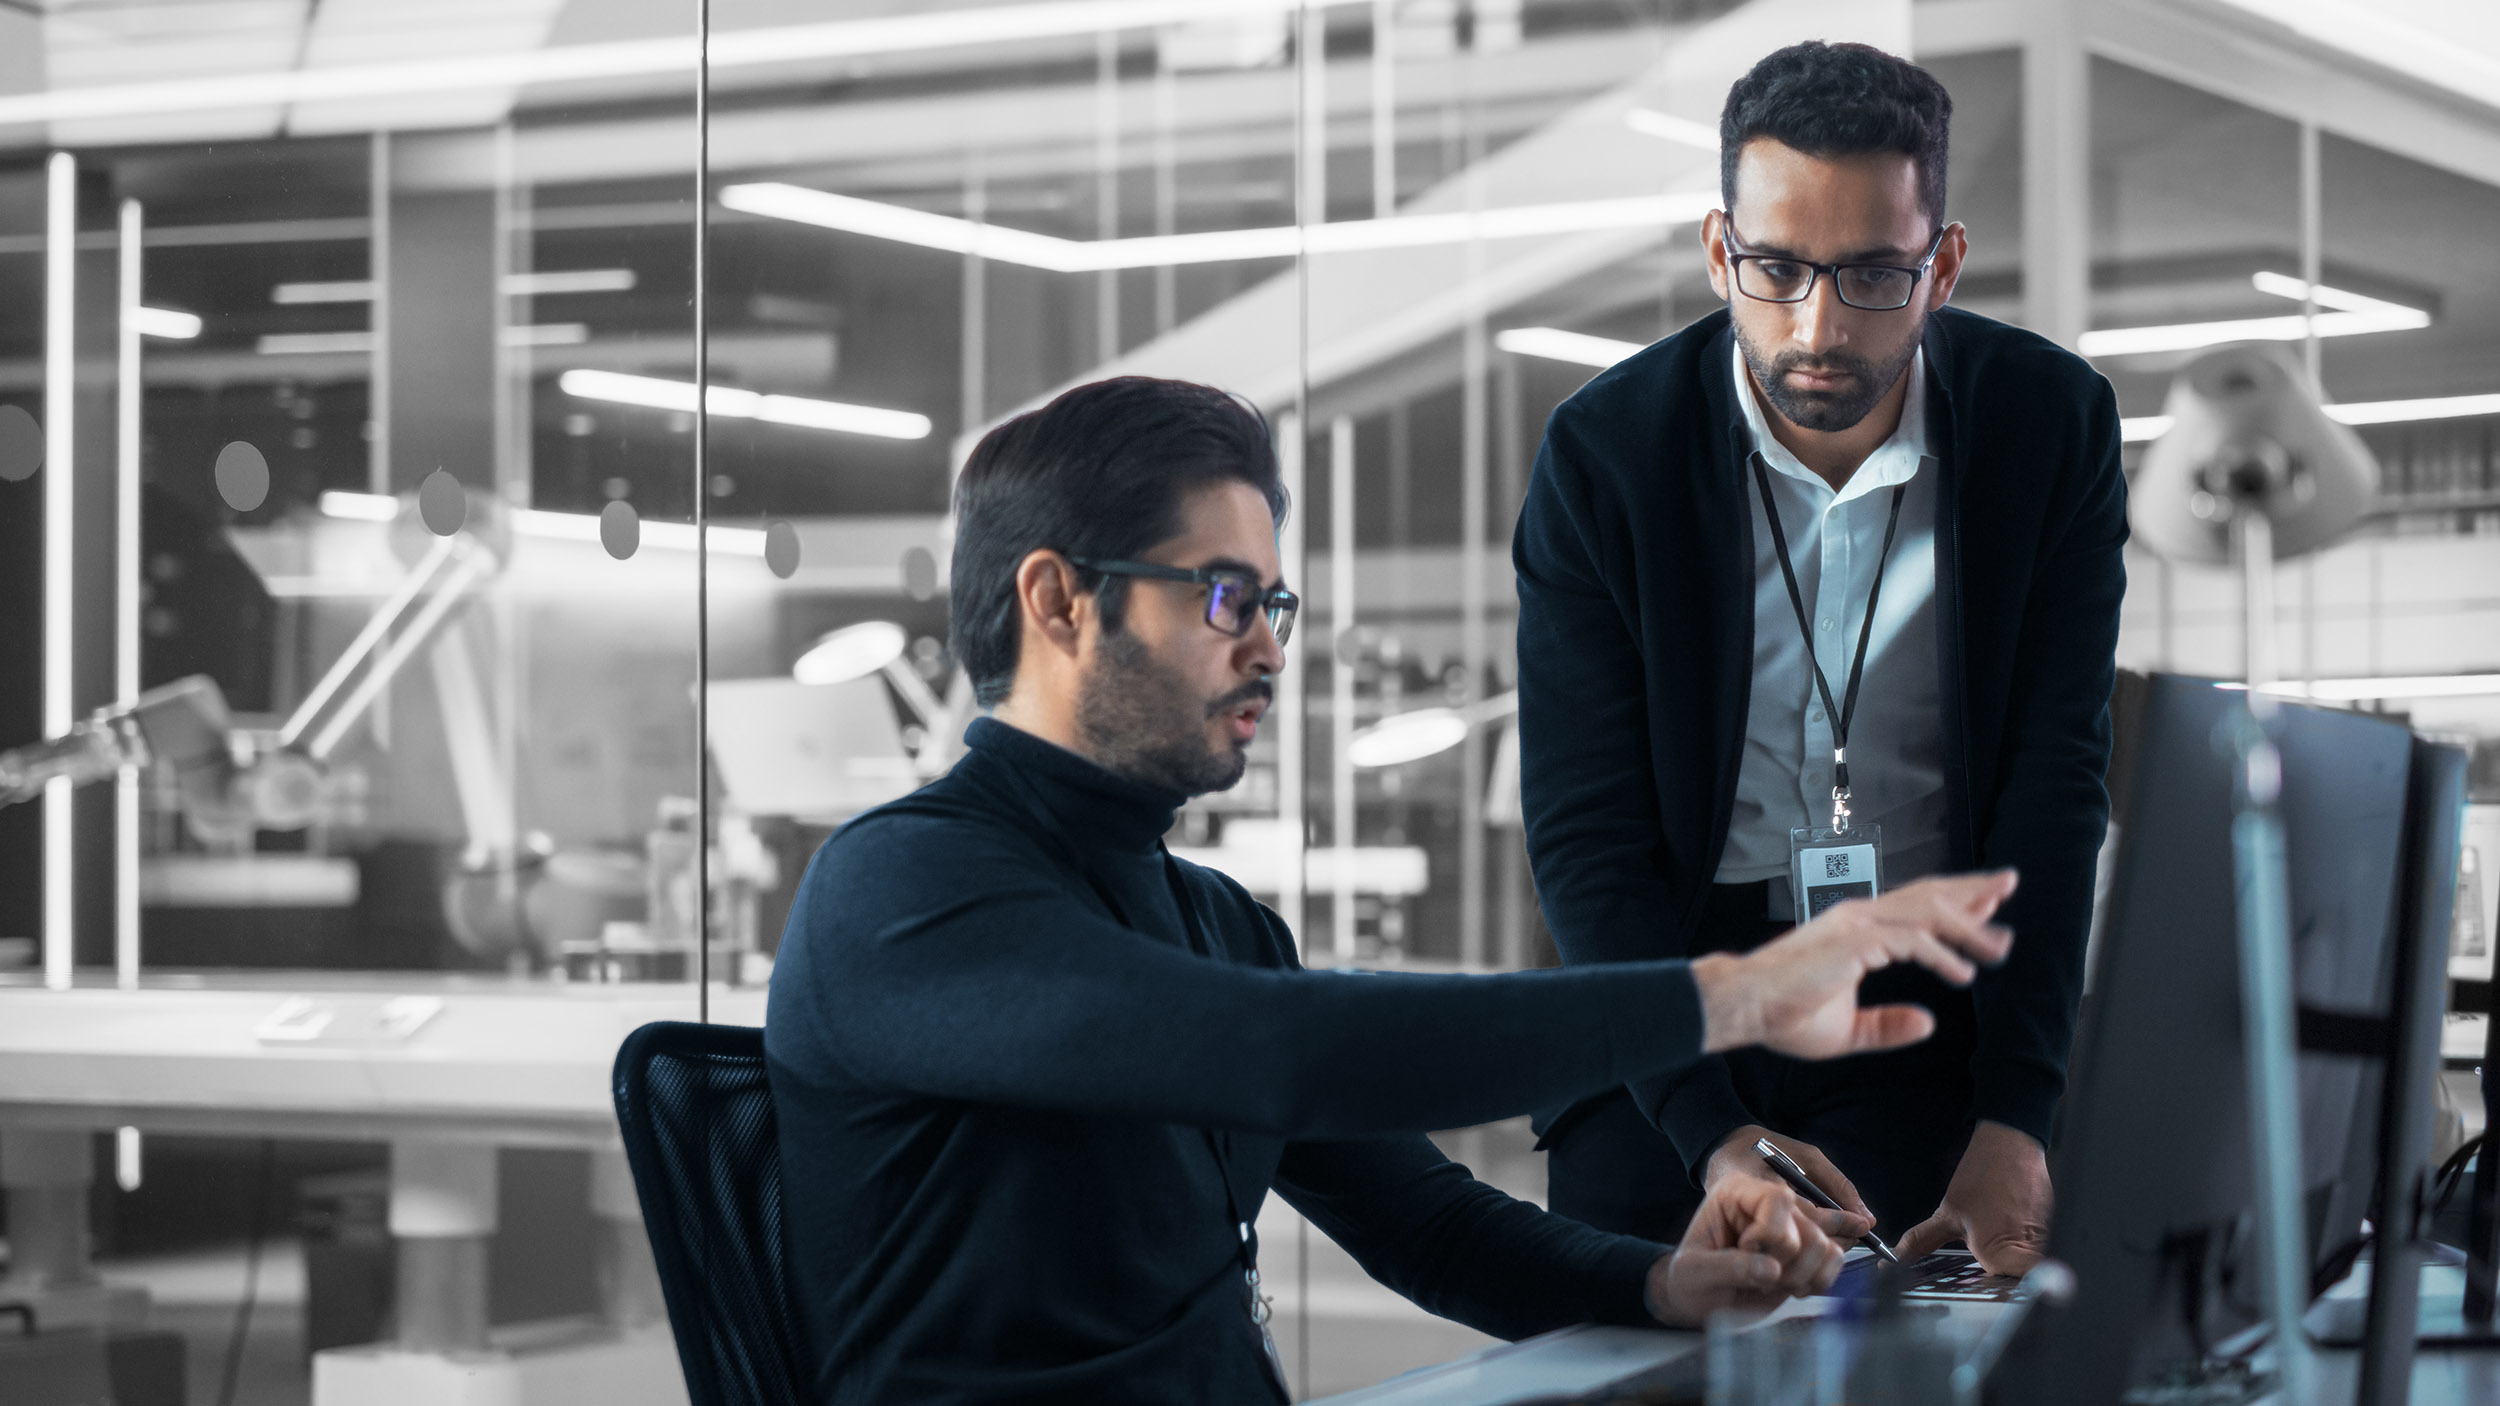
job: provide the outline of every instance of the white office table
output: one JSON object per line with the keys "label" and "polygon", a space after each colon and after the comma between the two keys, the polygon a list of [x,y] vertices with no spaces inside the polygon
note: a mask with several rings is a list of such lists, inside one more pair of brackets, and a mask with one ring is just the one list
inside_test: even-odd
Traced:
{"label": "white office table", "polygon": [[[1373,1386],[1320,1399],[1311,1406],[1494,1406],[1556,1394],[1585,1391],[1703,1348],[1703,1335],[1693,1331],[1585,1326],[1564,1329],[1520,1342],[1497,1345],[1449,1362],[1413,1371]],[[2500,1406],[2500,1348],[2425,1350],[2416,1356],[2410,1400],[2416,1406]],[[2358,1350],[2322,1349],[2318,1353],[2314,1406],[2350,1406],[2358,1384]],[[2459,1270],[2433,1269],[2424,1286],[2428,1295],[2462,1283]],[[2329,1293],[2336,1297],[2366,1294],[2366,1266]],[[1956,1304],[1951,1307],[1957,1321],[2004,1311],[1997,1305]],[[1829,1300],[1811,1300],[1792,1305],[1781,1314],[1815,1311]]]}
{"label": "white office table", "polygon": [[[429,974],[257,973],[246,976],[152,976],[140,991],[93,984],[55,993],[26,978],[0,978],[0,1128],[98,1129],[125,1126],[170,1133],[389,1140],[413,1138],[505,1146],[613,1148],[617,1137],[608,1079],[623,1036],[649,1020],[694,1020],[697,1002],[691,985],[557,983]],[[439,1000],[441,1007],[404,1039],[266,1039],[266,1023],[289,1001],[335,1007],[344,1016],[403,995]],[[710,1013],[715,1021],[759,1026],[764,1018],[763,988],[713,988]]]}
{"label": "white office table", "polygon": [[[254,973],[205,976],[153,973],[140,991],[97,984],[50,992],[26,976],[0,977],[0,1183],[26,1220],[61,1223],[51,1261],[11,1286],[11,1296],[40,1299],[50,1322],[114,1321],[130,1311],[83,1266],[85,1193],[93,1174],[88,1133],[122,1126],[163,1133],[385,1141],[392,1145],[391,1231],[400,1243],[402,1339],[420,1312],[467,1335],[463,1347],[422,1350],[396,1345],[327,1350],[314,1358],[314,1406],[593,1401],[667,1406],[686,1400],[671,1338],[644,1305],[612,1304],[607,1328],[485,1333],[482,1240],[496,1231],[496,1149],[512,1145],[593,1151],[592,1208],[621,1250],[644,1252],[638,1205],[622,1160],[609,1080],[620,1041],[650,1020],[694,1020],[698,1006],[692,985],[566,983],[436,974]],[[713,1020],[760,1026],[764,989],[712,989]]]}

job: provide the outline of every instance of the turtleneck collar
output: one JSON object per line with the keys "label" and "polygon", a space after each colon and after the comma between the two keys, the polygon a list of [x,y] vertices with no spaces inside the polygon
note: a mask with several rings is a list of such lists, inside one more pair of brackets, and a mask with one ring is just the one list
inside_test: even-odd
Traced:
{"label": "turtleneck collar", "polygon": [[1147,851],[1171,828],[1176,810],[1188,799],[1185,795],[1124,777],[1075,753],[992,717],[973,720],[964,738],[973,753],[1004,768],[1022,782],[1064,836],[1081,846]]}

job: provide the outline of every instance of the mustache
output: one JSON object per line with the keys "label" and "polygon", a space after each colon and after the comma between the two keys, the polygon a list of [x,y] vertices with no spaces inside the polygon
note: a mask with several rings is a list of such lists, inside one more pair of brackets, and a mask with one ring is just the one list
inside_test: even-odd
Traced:
{"label": "mustache", "polygon": [[1253,701],[1272,702],[1274,692],[1272,684],[1267,679],[1259,679],[1227,693],[1206,707],[1206,716],[1211,719],[1231,711]]}
{"label": "mustache", "polygon": [[1773,378],[1780,378],[1795,370],[1819,377],[1850,376],[1862,381],[1870,378],[1874,368],[1868,359],[1846,353],[1831,353],[1818,360],[1793,352],[1774,359]]}

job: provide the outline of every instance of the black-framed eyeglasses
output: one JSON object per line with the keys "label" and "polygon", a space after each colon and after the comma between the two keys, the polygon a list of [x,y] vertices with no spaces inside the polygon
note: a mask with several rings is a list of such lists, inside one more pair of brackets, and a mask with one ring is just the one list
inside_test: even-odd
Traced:
{"label": "black-framed eyeglasses", "polygon": [[1199,584],[1208,587],[1206,620],[1210,626],[1234,638],[1246,636],[1256,618],[1263,613],[1278,645],[1283,645],[1289,638],[1301,602],[1296,594],[1282,587],[1264,588],[1250,572],[1221,567],[1185,568],[1148,563],[1071,556],[1069,560],[1079,567],[1102,574]]}
{"label": "black-framed eyeglasses", "polygon": [[1829,275],[1843,304],[1867,311],[1894,311],[1908,306],[1919,283],[1932,266],[1948,226],[1939,228],[1919,260],[1910,266],[1874,262],[1814,263],[1786,255],[1739,252],[1740,240],[1730,219],[1725,219],[1725,241],[1735,286],[1746,295],[1761,301],[1788,304],[1801,302],[1810,297],[1819,278]]}

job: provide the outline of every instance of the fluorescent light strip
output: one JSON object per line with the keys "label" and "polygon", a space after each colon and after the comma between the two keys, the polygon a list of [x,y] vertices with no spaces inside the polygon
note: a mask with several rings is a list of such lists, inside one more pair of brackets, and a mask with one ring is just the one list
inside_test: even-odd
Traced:
{"label": "fluorescent light strip", "polygon": [[1609,367],[1643,349],[1643,344],[1540,326],[1509,329],[1499,332],[1495,338],[1495,346],[1503,351],[1601,368]]}
{"label": "fluorescent light strip", "polygon": [[[196,337],[201,323],[195,315],[144,306],[144,210],[139,200],[124,198],[118,208],[115,424],[115,542],[113,584],[114,703],[125,708],[134,703],[141,690],[142,496],[143,340],[150,319],[185,318],[190,325],[179,337]],[[115,784],[114,895],[115,966],[118,987],[135,990],[139,981],[141,921],[140,884],[141,842],[140,769],[127,765],[119,769]],[[125,1186],[136,1180],[136,1129],[122,1129],[116,1140]]]}
{"label": "fluorescent light strip", "polygon": [[[553,540],[601,542],[599,516],[521,508],[512,513],[513,528],[518,534]],[[321,493],[317,503],[325,517],[383,523],[394,521],[400,512],[400,500],[388,495],[331,490]],[[734,555],[762,557],[766,535],[760,530],[712,526],[707,529],[712,550]],[[689,524],[644,521],[640,526],[642,544],[666,549],[692,551],[695,545],[695,529]]]}
{"label": "fluorescent light strip", "polygon": [[203,327],[203,320],[196,314],[172,309],[142,306],[134,308],[132,320],[140,335],[170,340],[189,340],[198,337]]}
{"label": "fluorescent light strip", "polygon": [[[265,334],[257,339],[255,350],[261,355],[368,354],[375,350],[375,335],[370,330],[319,333]],[[502,330],[502,345],[512,348],[580,345],[589,340],[589,327],[581,323],[511,325]]]}
{"label": "fluorescent light strip", "polygon": [[589,328],[585,323],[568,323],[512,325],[502,329],[502,344],[509,348],[581,345],[589,340]]}
{"label": "fluorescent light strip", "polygon": [[[2193,349],[2239,341],[2298,341],[2309,336],[2311,319],[2296,315],[2087,331],[2080,336],[2077,347],[2086,357],[2114,357]],[[2362,312],[2324,312],[2314,318],[2316,335],[2322,338],[2417,329],[2431,325],[2429,314],[2409,309],[2394,313]]]}
{"label": "fluorescent light strip", "polygon": [[2393,312],[2417,312],[2413,308],[2341,289],[2321,283],[2314,286],[2314,295],[2309,284],[2298,278],[2269,271],[2259,271],[2251,274],[2251,284],[2256,290],[2293,301],[2300,301],[2309,296],[2319,307],[2334,310],[2360,312],[2380,311]]}
{"label": "fluorescent light strip", "polygon": [[1645,107],[1634,107],[1624,114],[1625,125],[1636,132],[1712,152],[1717,152],[1721,145],[1716,126]]}
{"label": "fluorescent light strip", "polygon": [[[74,723],[73,634],[75,459],[76,254],[77,162],[69,153],[57,152],[48,159],[45,258],[44,378],[43,387],[45,451],[41,721],[45,738],[67,735]],[[42,860],[43,969],[46,988],[66,991],[73,982],[75,849],[71,782],[54,777],[44,789]]]}
{"label": "fluorescent light strip", "polygon": [[[2262,686],[2259,691],[2272,695],[2317,701],[2354,702],[2388,699],[2421,699],[2500,695],[2500,673],[2435,676],[2391,676],[2317,680],[2306,682],[2283,681]],[[2245,683],[2223,682],[2216,686],[2231,691],[2246,691]]]}
{"label": "fluorescent light strip", "polygon": [[1070,240],[776,182],[729,185],[718,194],[724,208],[1057,272],[1071,273],[1348,252],[1625,228],[1669,226],[1697,221],[1717,204],[1716,192],[1694,192],[1325,223],[1092,241]]}
{"label": "fluorescent light strip", "polygon": [[264,334],[257,339],[255,349],[261,355],[293,355],[349,353],[372,353],[375,343],[374,335],[370,330],[322,333]]}
{"label": "fluorescent light strip", "polygon": [[[628,291],[637,285],[637,274],[631,268],[605,268],[506,274],[501,281],[502,293],[515,296],[544,296],[591,292]],[[372,280],[346,280],[342,281],[281,283],[272,288],[272,302],[281,305],[299,305],[368,302],[375,298],[376,286]]]}
{"label": "fluorescent light strip", "polygon": [[331,490],[320,493],[318,501],[319,509],[324,515],[337,518],[379,522],[395,521],[398,510],[398,500],[389,495]]}
{"label": "fluorescent light strip", "polygon": [[375,295],[375,283],[370,280],[350,280],[346,281],[281,283],[272,289],[272,302],[281,305],[327,304],[371,301]]}
{"label": "fluorescent light strip", "polygon": [[[914,413],[808,398],[768,394],[714,385],[708,389],[707,406],[713,415],[900,440],[926,439],[934,427],[929,417]],[[696,388],[692,383],[589,369],[566,370],[558,379],[559,389],[576,397],[689,413],[696,409]]]}
{"label": "fluorescent light strip", "polygon": [[631,291],[637,284],[636,272],[629,268],[608,268],[552,271],[506,274],[501,283],[502,291],[509,295],[544,296],[577,293]]}
{"label": "fluorescent light strip", "polygon": [[[2086,331],[2079,340],[2078,349],[2087,357],[2120,356],[2192,349],[2229,342],[2265,340],[2288,341],[2305,339],[2310,333],[2310,319],[2296,315]],[[2431,316],[2422,310],[2321,284],[2315,287],[2314,303],[2331,310],[2315,315],[2316,336],[2327,337],[2417,329],[2431,325]],[[2251,284],[2259,291],[2295,301],[2302,300],[2309,287],[2302,280],[2262,270],[2252,275]]]}
{"label": "fluorescent light strip", "polygon": [[[692,37],[671,37],[372,64],[260,72],[148,83],[96,85],[0,98],[0,125],[291,105],[309,102],[508,88],[537,83],[652,75],[683,76],[696,68],[697,48]],[[970,45],[998,45],[1297,10],[1305,0],[1043,0],[933,13],[737,30],[712,35],[707,49],[710,70],[923,51]]]}
{"label": "fluorescent light strip", "polygon": [[[2326,416],[2340,423],[2353,426],[2483,416],[2500,416],[2500,393],[2324,405]],[[2166,414],[2121,419],[2122,442],[2137,443],[2153,440],[2170,429],[2174,419]]]}
{"label": "fluorescent light strip", "polygon": [[2347,425],[2381,424],[2491,415],[2500,415],[2500,393],[2447,397],[2410,399],[2330,405],[2324,408],[2329,417]]}
{"label": "fluorescent light strip", "polygon": [[[2281,25],[2316,42],[2458,94],[2489,108],[2500,91],[2500,61],[2450,37],[2407,22],[2383,6],[2359,4],[2351,0],[2220,0],[2270,23]],[[2470,6],[2456,5],[2450,11],[2461,18]]]}

